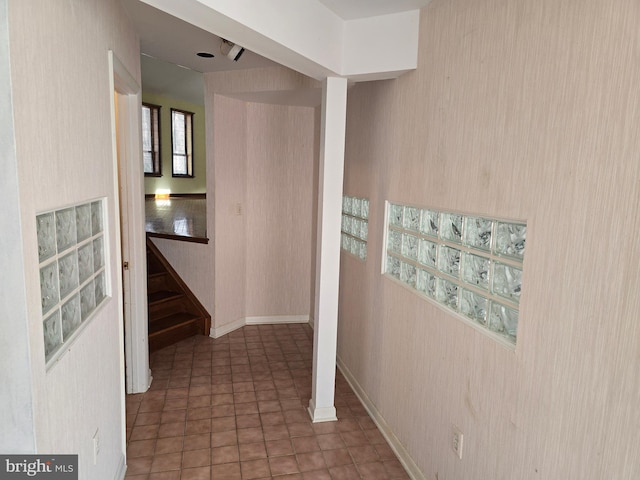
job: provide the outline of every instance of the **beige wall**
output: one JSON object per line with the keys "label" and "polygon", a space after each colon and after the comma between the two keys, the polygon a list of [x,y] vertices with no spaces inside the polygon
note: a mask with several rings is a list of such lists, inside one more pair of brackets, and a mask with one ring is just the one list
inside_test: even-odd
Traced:
{"label": "beige wall", "polygon": [[[527,0],[506,2],[494,0],[434,0],[421,14],[419,69],[394,81],[359,84],[349,91],[345,184],[345,194],[370,197],[369,257],[365,265],[344,254],[342,259],[339,355],[429,479],[632,479],[640,477],[640,327],[638,322],[640,246],[635,234],[640,226],[640,135],[640,67],[639,58],[640,4],[632,0]],[[528,231],[517,347],[514,353],[380,274],[384,200],[528,221]],[[464,432],[464,457],[459,461],[449,443],[453,423]]]}
{"label": "beige wall", "polygon": [[228,95],[274,98],[271,94],[318,86],[310,79],[284,68],[270,68],[205,74],[205,109],[207,117],[207,216],[209,245],[201,245],[158,239],[154,241],[211,314],[214,334],[218,335],[242,325],[247,317],[275,317],[309,315],[312,253],[311,247],[313,187],[314,143],[317,127],[314,108],[248,102]]}
{"label": "beige wall", "polygon": [[248,105],[247,128],[247,177],[246,225],[247,231],[246,258],[246,316],[309,315],[311,263],[312,206],[314,149],[314,112],[313,108],[278,106],[253,103]]}
{"label": "beige wall", "polygon": [[[160,106],[161,150],[161,167],[162,177],[145,176],[145,194],[155,194],[157,189],[168,189],[173,193],[182,193],[187,194],[206,193],[206,167],[205,126],[206,122],[204,105],[199,105],[161,95],[145,92],[142,97],[143,102]],[[193,166],[194,178],[188,178],[172,177],[171,113],[172,108],[188,111],[194,113],[193,122],[193,139],[194,145]]]}
{"label": "beige wall", "polygon": [[[246,204],[247,132],[246,103],[219,95],[214,95],[213,106],[214,130],[213,134],[214,152],[214,177],[215,221],[214,235],[216,268],[214,289],[216,297],[215,316],[216,328],[246,317],[246,220],[245,212]],[[209,82],[205,75],[205,83]]]}
{"label": "beige wall", "polygon": [[[122,340],[116,274],[119,269],[116,258],[118,216],[111,116],[113,100],[108,63],[108,52],[111,48],[132,76],[139,81],[139,52],[134,31],[117,0],[53,1],[22,0],[9,2],[10,51],[22,236],[24,241],[25,287],[28,318],[31,384],[33,391],[33,410],[35,445],[37,453],[79,453],[80,479],[112,480],[124,458],[123,389]],[[36,213],[106,196],[107,214],[105,221],[109,268],[112,273],[109,284],[113,297],[104,304],[64,355],[47,372],[45,365],[35,217]],[[100,452],[97,465],[93,465],[93,435],[99,428]]]}
{"label": "beige wall", "polygon": [[215,261],[215,324],[217,328],[243,320],[247,317],[309,315],[311,252],[311,227],[314,112],[312,108],[249,103],[219,95],[214,95],[214,133]]}

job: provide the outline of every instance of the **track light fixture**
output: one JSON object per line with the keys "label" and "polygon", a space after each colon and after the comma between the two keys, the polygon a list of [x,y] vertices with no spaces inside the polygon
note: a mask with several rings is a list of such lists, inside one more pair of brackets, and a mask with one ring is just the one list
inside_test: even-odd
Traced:
{"label": "track light fixture", "polygon": [[[221,52],[227,56],[230,59],[237,62],[244,52],[245,50],[244,48],[225,39],[222,39]],[[223,46],[227,47],[230,49],[225,53],[223,50]]]}

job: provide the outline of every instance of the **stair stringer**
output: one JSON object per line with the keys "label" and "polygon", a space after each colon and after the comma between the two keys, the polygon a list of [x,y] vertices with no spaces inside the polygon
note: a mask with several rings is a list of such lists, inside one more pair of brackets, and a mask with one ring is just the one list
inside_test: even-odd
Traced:
{"label": "stair stringer", "polygon": [[[209,336],[211,328],[211,316],[206,309],[172,266],[160,251],[156,245],[147,236],[147,250],[160,265],[191,306],[203,320],[200,332],[202,335]],[[151,307],[148,311],[151,312]],[[149,261],[148,266],[149,269]]]}

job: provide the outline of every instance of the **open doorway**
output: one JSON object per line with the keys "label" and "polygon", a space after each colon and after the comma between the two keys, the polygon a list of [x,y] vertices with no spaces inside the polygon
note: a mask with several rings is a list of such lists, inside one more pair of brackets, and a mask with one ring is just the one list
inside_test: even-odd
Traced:
{"label": "open doorway", "polygon": [[114,99],[112,112],[114,164],[114,176],[119,199],[120,236],[121,242],[115,251],[122,269],[118,274],[118,286],[122,293],[117,297],[123,301],[121,306],[124,344],[123,368],[127,393],[137,393],[147,391],[151,380],[149,366],[147,339],[146,252],[144,224],[143,186],[140,139],[140,119],[141,89],[134,78],[112,52],[108,52]]}
{"label": "open doorway", "polygon": [[204,86],[202,73],[145,55],[141,55],[142,97],[142,131],[144,164],[145,230],[149,236],[208,243],[206,214],[207,170],[205,131]]}

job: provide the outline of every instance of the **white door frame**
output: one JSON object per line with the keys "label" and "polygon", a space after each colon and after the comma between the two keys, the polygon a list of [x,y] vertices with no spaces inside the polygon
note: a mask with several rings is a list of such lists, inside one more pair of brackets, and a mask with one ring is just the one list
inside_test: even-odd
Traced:
{"label": "white door frame", "polygon": [[115,205],[123,227],[120,232],[120,223],[116,222],[117,233],[116,238],[122,238],[115,249],[118,263],[128,262],[128,269],[117,271],[118,298],[120,305],[120,326],[123,330],[124,345],[122,361],[123,366],[122,370],[127,393],[143,393],[149,388],[151,380],[149,366],[147,313],[146,244],[144,203],[144,176],[142,171],[141,146],[141,89],[137,82],[115,55],[109,50],[109,62],[111,89],[115,98],[111,103],[112,111],[114,166],[114,187],[116,195]]}

